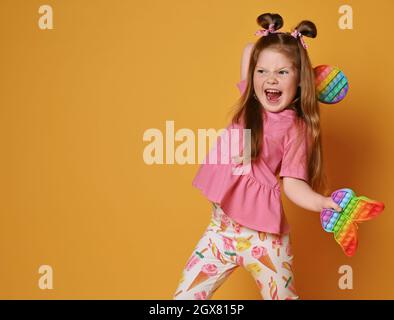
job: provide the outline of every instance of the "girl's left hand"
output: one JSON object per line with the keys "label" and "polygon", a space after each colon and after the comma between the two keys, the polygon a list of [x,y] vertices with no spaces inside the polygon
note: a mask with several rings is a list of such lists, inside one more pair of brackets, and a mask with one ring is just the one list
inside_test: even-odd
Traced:
{"label": "girl's left hand", "polygon": [[321,211],[324,208],[333,209],[339,212],[342,211],[342,208],[336,203],[334,201],[331,197],[324,197],[322,198]]}

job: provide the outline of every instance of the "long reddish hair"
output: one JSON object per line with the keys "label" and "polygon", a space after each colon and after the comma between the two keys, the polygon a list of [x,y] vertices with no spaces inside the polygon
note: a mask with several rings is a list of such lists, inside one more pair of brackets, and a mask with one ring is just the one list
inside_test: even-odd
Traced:
{"label": "long reddish hair", "polygon": [[[269,48],[277,51],[285,55],[291,60],[298,71],[300,81],[300,85],[295,98],[288,108],[292,108],[296,111],[297,117],[296,126],[306,125],[308,137],[308,153],[307,157],[308,169],[308,184],[316,191],[321,191],[326,192],[326,179],[323,172],[323,161],[320,122],[320,112],[319,105],[317,100],[313,68],[307,52],[300,42],[299,38],[294,38],[289,32],[275,32],[259,38],[252,49],[247,76],[247,86],[243,94],[238,102],[235,106],[236,109],[231,121],[239,124],[241,120],[245,128],[251,129],[251,161],[256,160],[261,152],[262,148],[262,134],[263,128],[262,113],[262,109],[259,101],[254,98],[254,93],[253,76],[260,53],[264,50]],[[273,24],[276,31],[283,26],[283,20],[280,15],[276,14],[264,13],[257,18],[257,22],[263,29],[268,29],[269,25]],[[318,34],[314,22],[303,20],[295,28],[304,36],[314,38]]]}

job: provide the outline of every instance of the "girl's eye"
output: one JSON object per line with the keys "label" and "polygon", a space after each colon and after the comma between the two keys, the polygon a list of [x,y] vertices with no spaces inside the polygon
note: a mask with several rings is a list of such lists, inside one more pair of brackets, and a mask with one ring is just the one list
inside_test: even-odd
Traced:
{"label": "girl's eye", "polygon": [[287,74],[290,73],[286,70],[282,70],[278,73],[283,74]]}
{"label": "girl's eye", "polygon": [[264,70],[259,70],[256,72],[263,73],[266,71]]}

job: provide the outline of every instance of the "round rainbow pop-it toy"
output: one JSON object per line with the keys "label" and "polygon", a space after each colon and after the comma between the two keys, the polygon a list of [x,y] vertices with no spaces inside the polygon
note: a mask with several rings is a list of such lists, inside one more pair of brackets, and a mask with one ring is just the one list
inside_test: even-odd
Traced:
{"label": "round rainbow pop-it toy", "polygon": [[334,237],[336,241],[342,248],[344,252],[347,256],[353,256],[356,252],[358,243],[357,234],[358,223],[372,219],[381,213],[384,208],[384,203],[372,200],[364,196],[357,197],[355,193],[350,188],[345,188],[334,191],[330,197],[342,208],[342,212],[338,212],[333,209],[322,209],[320,216],[322,225],[325,231],[334,233]]}
{"label": "round rainbow pop-it toy", "polygon": [[314,68],[315,79],[315,83],[317,94],[318,100],[323,103],[328,104],[334,104],[340,102],[346,95],[348,91],[349,86],[347,78],[343,72],[339,68],[327,65],[319,65]]}

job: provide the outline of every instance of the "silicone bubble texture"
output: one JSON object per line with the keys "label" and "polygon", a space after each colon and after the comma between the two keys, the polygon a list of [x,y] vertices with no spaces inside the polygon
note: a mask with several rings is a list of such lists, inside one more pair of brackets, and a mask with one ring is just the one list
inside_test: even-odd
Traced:
{"label": "silicone bubble texture", "polygon": [[338,68],[334,66],[324,65],[320,65],[314,68],[315,82],[317,97],[319,101],[325,104],[335,104],[343,100],[348,93],[349,85],[348,80],[345,74]]}
{"label": "silicone bubble texture", "polygon": [[384,208],[384,203],[372,200],[364,196],[357,197],[353,190],[347,188],[343,188],[335,191],[331,194],[331,198],[343,209],[339,212],[332,209],[328,209],[326,208],[322,210],[320,216],[323,229],[327,232],[332,232],[336,241],[341,247],[344,252],[347,256],[352,256],[356,253],[358,245],[357,231],[358,227],[356,223],[360,223],[372,219],[380,214]]}

